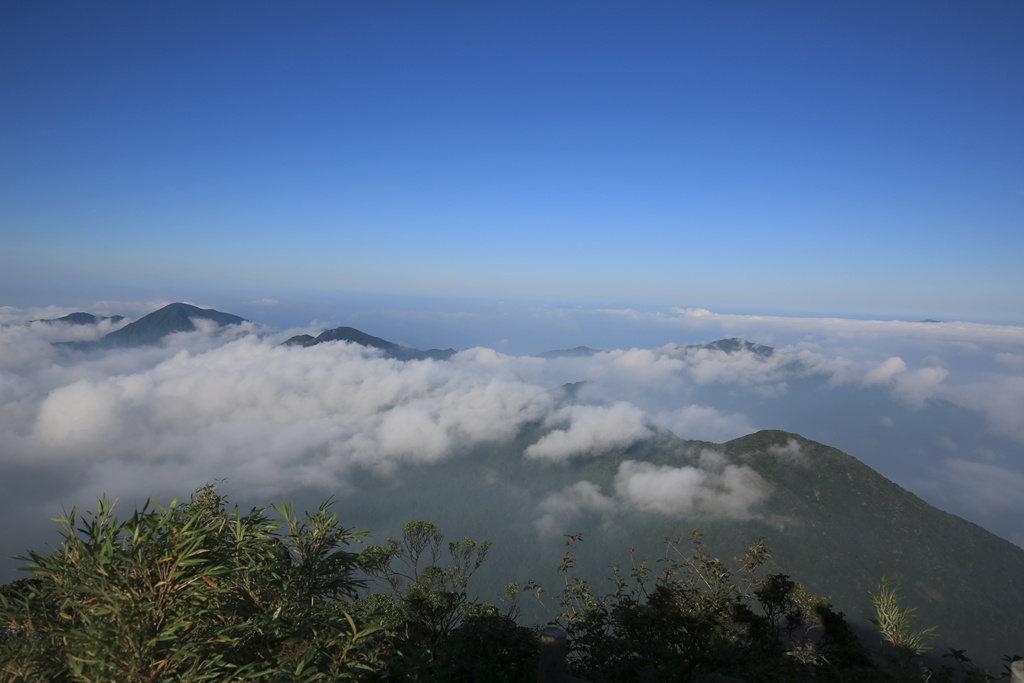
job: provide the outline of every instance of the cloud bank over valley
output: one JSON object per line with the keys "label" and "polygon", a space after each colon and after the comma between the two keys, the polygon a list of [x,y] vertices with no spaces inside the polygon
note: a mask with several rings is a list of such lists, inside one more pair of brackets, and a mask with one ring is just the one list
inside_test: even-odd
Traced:
{"label": "cloud bank over valley", "polygon": [[[207,481],[227,479],[229,488],[255,500],[316,495],[355,495],[369,483],[383,491],[412,467],[422,471],[470,462],[483,450],[534,433],[517,456],[566,480],[555,492],[520,490],[538,534],[565,534],[579,515],[608,518],[628,512],[682,520],[755,517],[771,488],[747,467],[727,463],[709,446],[693,462],[667,467],[629,458],[628,449],[667,430],[684,439],[719,443],[766,427],[790,431],[844,450],[939,507],[977,522],[1019,544],[1024,543],[1024,506],[1019,495],[1024,468],[1024,328],[962,323],[916,323],[723,315],[693,308],[644,313],[631,310],[575,310],[561,313],[580,330],[603,325],[620,337],[632,330],[638,344],[543,358],[484,346],[465,348],[446,360],[395,360],[378,350],[341,341],[306,347],[281,345],[290,335],[322,331],[318,324],[285,330],[250,322],[224,327],[197,321],[196,331],[171,334],[158,346],[92,351],[60,343],[96,340],[132,320],[85,325],[45,322],[71,311],[57,308],[28,310],[0,308],[0,473],[11,492],[0,506],[8,522],[3,554],[21,554],[50,528],[44,520],[70,505],[90,507],[96,494],[165,502]],[[571,475],[576,464],[606,459],[615,472],[610,488]],[[797,451],[773,454],[789,466],[803,466]],[[699,344],[739,336],[756,344]],[[595,346],[609,339],[577,338],[575,343]],[[137,317],[146,307],[120,307]],[[362,331],[387,337],[387,332],[364,326]],[[438,342],[459,348],[458,337]]]}

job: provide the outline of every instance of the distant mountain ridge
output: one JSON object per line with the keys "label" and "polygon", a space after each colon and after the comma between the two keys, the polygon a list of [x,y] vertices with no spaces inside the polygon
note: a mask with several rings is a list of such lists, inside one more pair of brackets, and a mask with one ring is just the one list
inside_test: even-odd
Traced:
{"label": "distant mountain ridge", "polygon": [[285,345],[307,347],[323,343],[335,341],[344,341],[382,350],[387,357],[403,360],[422,360],[426,359],[441,360],[448,360],[457,352],[453,349],[439,349],[421,350],[396,344],[378,337],[373,336],[351,327],[343,326],[327,330],[314,337],[307,334],[293,336],[283,343]]}
{"label": "distant mountain ridge", "polygon": [[537,354],[537,357],[549,359],[575,357],[589,357],[601,352],[600,350],[581,345],[570,349],[556,350],[548,351]]}
{"label": "distant mountain ridge", "polygon": [[[87,342],[82,341],[58,342],[54,345],[83,350],[125,348],[159,345],[166,336],[174,333],[195,331],[196,327],[192,320],[199,319],[209,320],[220,326],[234,325],[249,322],[243,318],[211,309],[203,309],[186,303],[172,303],[107,334],[97,341]],[[84,313],[73,315],[80,320],[85,320],[84,316],[92,316]]]}
{"label": "distant mountain ridge", "polygon": [[726,353],[749,352],[764,357],[768,357],[774,354],[775,349],[772,347],[748,341],[742,338],[734,337],[735,338],[721,339],[710,342],[693,345],[681,346],[677,347],[677,351],[690,351],[705,350],[720,351]]}
{"label": "distant mountain ridge", "polygon": [[[774,354],[775,348],[736,337],[733,338],[723,339],[693,345],[679,346],[675,348],[676,352],[690,352],[703,350],[720,351],[728,354],[744,352],[749,352],[764,357],[768,357]],[[589,357],[602,352],[600,350],[581,345],[570,349],[552,350],[536,354],[537,357],[549,359],[579,357]]]}
{"label": "distant mountain ridge", "polygon": [[[352,327],[343,326],[323,331],[315,337],[308,334],[296,335],[283,342],[284,345],[306,347],[333,341],[344,341],[382,350],[387,357],[403,360],[420,360],[424,359],[447,360],[457,352],[453,349],[431,349],[425,351],[400,345],[368,334]],[[720,351],[726,353],[750,352],[763,357],[771,356],[776,350],[772,347],[755,343],[739,338],[730,338],[694,345],[676,347],[677,352],[704,350]],[[536,357],[548,359],[565,358],[583,358],[590,357],[602,351],[582,345],[569,349],[554,350],[538,353]]]}
{"label": "distant mountain ridge", "polygon": [[119,322],[125,318],[121,315],[107,316],[99,316],[84,312],[75,312],[55,319],[41,319],[37,322],[50,323],[63,323],[75,325],[82,325],[97,324],[103,321],[109,320],[115,323]]}
{"label": "distant mountain ridge", "polygon": [[[193,319],[208,319],[220,326],[235,325],[250,321],[244,318],[212,309],[205,309],[179,302],[165,306],[107,334],[98,341],[88,342],[80,341],[56,342],[56,345],[81,349],[107,349],[157,345],[168,335],[179,332],[190,332],[196,329]],[[457,352],[454,348],[422,350],[394,343],[347,325],[325,330],[315,337],[308,334],[296,335],[286,340],[283,345],[306,347],[334,341],[342,341],[382,350],[386,357],[402,360],[448,360]],[[738,338],[729,338],[700,344],[676,347],[677,353],[707,349],[726,353],[749,352],[766,357],[774,354],[774,348]],[[84,312],[76,312],[56,319],[39,320],[39,322],[85,325],[110,320],[117,324],[124,316],[99,316]],[[599,354],[601,350],[581,345],[570,349],[554,350],[538,353],[536,357],[548,359],[565,358],[584,358]]]}

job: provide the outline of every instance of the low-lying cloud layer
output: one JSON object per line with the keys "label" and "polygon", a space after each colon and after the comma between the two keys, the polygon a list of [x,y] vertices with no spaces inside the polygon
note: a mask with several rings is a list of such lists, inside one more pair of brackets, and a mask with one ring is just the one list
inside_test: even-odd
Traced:
{"label": "low-lying cloud layer", "polygon": [[[675,310],[653,323],[711,338],[746,334],[761,343],[792,338],[769,354],[664,344],[650,348],[611,349],[587,356],[544,359],[472,347],[445,361],[396,361],[366,348],[338,342],[304,348],[279,345],[293,331],[275,332],[254,324],[171,335],[160,347],[87,352],[53,344],[97,339],[114,325],[78,326],[27,321],[57,317],[70,311],[55,308],[30,311],[0,308],[0,470],[9,477],[40,481],[58,470],[63,478],[39,496],[53,503],[114,490],[144,495],[184,494],[204,481],[227,477],[240,489],[277,496],[305,488],[345,491],[354,472],[367,472],[383,481],[401,468],[465,457],[475,445],[508,440],[527,425],[549,431],[524,451],[524,458],[560,467],[622,451],[666,428],[684,438],[721,442],[761,428],[782,428],[845,449],[898,482],[911,483],[932,502],[967,515],[1022,543],[1024,532],[1015,522],[998,526],[999,519],[1024,513],[1024,504],[1002,483],[1024,476],[1024,329],[993,326],[719,316],[710,312]],[[544,500],[538,528],[550,530],[575,514],[613,515],[625,511],[674,517],[752,515],[770,492],[750,469],[723,463],[709,450],[697,465],[667,468],[629,460],[621,464],[610,492],[583,480]],[[639,313],[622,311],[598,313],[622,323]],[[801,465],[799,453],[781,454],[795,466]],[[986,492],[988,503],[971,505]],[[562,385],[580,382],[568,393]]]}
{"label": "low-lying cloud layer", "polygon": [[252,484],[303,485],[305,478],[290,483],[288,479],[313,467],[316,479],[341,486],[350,467],[358,466],[385,473],[404,462],[436,462],[480,441],[509,439],[525,423],[542,420],[553,408],[552,394],[541,387],[521,381],[501,367],[481,362],[470,352],[446,362],[404,362],[388,359],[357,345],[334,343],[305,348],[283,347],[251,335],[200,353],[180,351],[148,368],[130,373],[78,379],[40,396],[31,429],[9,427],[17,436],[17,454],[32,461],[93,462],[97,459],[150,462],[178,459],[191,477],[197,469],[215,475],[217,466],[242,467]]}
{"label": "low-lying cloud layer", "polygon": [[727,464],[722,455],[712,450],[706,450],[701,456],[699,465],[682,467],[658,466],[643,462],[627,461],[621,465],[615,479],[616,496],[632,509],[675,518],[700,517],[746,519],[754,515],[756,506],[764,501],[768,494],[768,486],[756,472],[746,466]]}
{"label": "low-lying cloud layer", "polygon": [[720,452],[704,448],[695,464],[680,466],[660,465],[634,460],[626,460],[619,465],[610,494],[604,494],[599,485],[589,481],[580,481],[546,497],[539,506],[539,515],[534,525],[543,536],[552,537],[562,534],[567,524],[575,523],[581,516],[594,516],[609,519],[624,513],[646,513],[668,518],[693,520],[720,519],[746,520],[759,515],[758,507],[768,498],[770,487],[754,470],[744,465],[730,464]]}
{"label": "low-lying cloud layer", "polygon": [[576,457],[597,457],[617,449],[621,449],[653,435],[643,412],[631,404],[620,401],[610,406],[584,405],[568,405],[549,415],[546,425],[555,429],[526,449],[524,455],[528,458],[540,458],[556,461],[562,461]]}

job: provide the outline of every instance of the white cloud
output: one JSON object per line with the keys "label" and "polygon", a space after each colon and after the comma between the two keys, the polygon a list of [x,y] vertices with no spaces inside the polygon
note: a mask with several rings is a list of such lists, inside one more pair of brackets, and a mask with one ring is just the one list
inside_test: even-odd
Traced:
{"label": "white cloud", "polygon": [[930,367],[904,373],[895,377],[894,394],[912,405],[919,406],[929,399],[946,396],[948,392],[943,382],[949,373],[945,368],[937,367]]}
{"label": "white cloud", "polygon": [[549,418],[549,424],[569,423],[566,428],[554,430],[526,449],[525,456],[529,458],[541,458],[556,461],[563,461],[576,457],[592,457],[602,455],[616,449],[624,448],[653,434],[642,411],[627,402],[617,402],[610,406],[572,405],[561,408]]}
{"label": "white cloud", "polygon": [[[949,374],[947,369],[940,367],[929,367],[909,370],[904,360],[899,357],[891,357],[881,363],[869,364],[867,370],[863,372],[860,382],[864,387],[885,386],[891,389],[893,395],[918,408],[929,399],[946,397],[948,387],[943,383]],[[839,374],[833,376],[833,384],[851,381],[856,377],[857,369],[847,365],[840,369]]]}
{"label": "white cloud", "polygon": [[53,448],[55,452],[72,452],[81,455],[107,450],[114,445],[111,440],[120,435],[119,423],[127,417],[120,408],[119,404],[125,397],[122,387],[116,383],[81,380],[72,384],[54,390],[41,405],[35,428],[35,433],[40,442]]}
{"label": "white cloud", "polygon": [[676,519],[683,518],[749,519],[758,515],[758,506],[768,498],[769,486],[755,471],[743,465],[730,464],[720,452],[705,449],[700,455],[696,465],[678,467],[628,460],[621,463],[613,483],[614,495],[604,495],[598,485],[589,481],[580,481],[547,496],[541,503],[535,525],[542,536],[552,536],[563,533],[582,516],[591,515],[608,518],[623,512],[637,512]]}
{"label": "white cloud", "polygon": [[57,355],[57,351],[40,331],[27,325],[0,326],[0,372],[15,373],[23,375],[38,371],[43,367],[53,363]]}
{"label": "white cloud", "polygon": [[671,310],[682,318],[701,318],[713,316],[712,311],[702,308],[688,308],[684,309],[680,308],[675,308]]}
{"label": "white cloud", "polygon": [[720,382],[748,385],[782,381],[786,375],[786,366],[791,360],[789,354],[778,352],[765,356],[744,349],[728,353],[722,350],[706,348],[685,348],[674,353],[686,362],[688,372],[696,383],[701,384]]}
{"label": "white cloud", "polygon": [[720,454],[706,450],[701,457],[699,467],[686,466],[682,467],[659,466],[644,462],[626,461],[621,464],[614,483],[616,495],[630,509],[675,518],[694,516],[737,519],[748,519],[756,515],[756,507],[768,497],[768,486],[760,476],[749,467],[727,464]]}
{"label": "white cloud", "polygon": [[[301,464],[321,471],[321,484],[340,481],[350,467],[361,466],[385,472],[403,462],[435,462],[477,442],[510,438],[524,423],[540,421],[551,411],[554,401],[547,390],[511,377],[489,354],[463,355],[457,363],[392,361],[354,345],[336,343],[304,348],[274,346],[251,335],[196,354],[184,349],[146,369],[79,379],[35,398],[39,402],[31,433],[21,441],[19,457],[28,462],[57,459],[159,463],[169,458],[179,460],[183,470],[209,472],[214,478],[241,467],[256,479],[275,479],[283,489],[299,485]],[[14,406],[3,407],[11,415]]]}
{"label": "white cloud", "polygon": [[667,349],[643,349],[633,348],[628,350],[616,350],[599,354],[597,361],[606,360],[620,373],[626,373],[636,380],[645,381],[660,380],[686,369],[686,365],[683,361],[673,358],[666,353]]}
{"label": "white cloud", "polygon": [[991,379],[983,383],[975,383],[953,387],[946,392],[945,397],[950,401],[968,409],[981,411],[993,432],[1012,439],[1020,443],[1024,443],[1024,376],[1005,376]]}
{"label": "white cloud", "polygon": [[539,516],[533,523],[542,537],[553,537],[561,535],[577,521],[581,516],[595,514],[601,516],[615,515],[620,506],[614,498],[602,494],[599,486],[589,481],[580,481],[546,497],[538,506]]}
{"label": "white cloud", "polygon": [[893,381],[897,375],[906,371],[906,363],[900,358],[894,357],[888,359],[871,370],[863,377],[863,384],[866,386],[889,383]]}
{"label": "white cloud", "polygon": [[495,366],[507,364],[511,361],[511,358],[492,349],[480,347],[468,349],[459,352],[452,357],[451,361],[457,363],[461,362],[472,363]]}
{"label": "white cloud", "polygon": [[786,463],[803,466],[807,466],[809,463],[807,456],[803,451],[799,443],[793,439],[789,439],[784,446],[776,444],[769,447],[767,453]]}

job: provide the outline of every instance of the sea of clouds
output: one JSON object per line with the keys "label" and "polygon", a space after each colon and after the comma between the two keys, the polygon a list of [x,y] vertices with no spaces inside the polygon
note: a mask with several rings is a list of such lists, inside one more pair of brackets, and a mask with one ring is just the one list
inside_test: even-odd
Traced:
{"label": "sea of clouds", "polygon": [[[762,428],[785,429],[842,449],[939,507],[969,518],[1021,545],[1024,534],[1024,328],[966,323],[929,323],[728,315],[695,308],[645,312],[629,309],[560,311],[576,318],[576,329],[614,328],[619,338],[632,329],[640,343],[583,357],[543,358],[480,346],[461,350],[449,361],[396,361],[365,347],[338,342],[303,348],[280,344],[292,334],[321,331],[324,325],[282,330],[251,323],[220,329],[200,322],[195,332],[173,334],[159,347],[91,351],[62,346],[57,342],[93,340],[126,323],[79,326],[41,322],[71,312],[71,308],[22,309],[0,308],[0,478],[5,482],[3,555],[21,554],[52,525],[46,519],[73,505],[88,507],[100,493],[136,500],[182,497],[204,482],[228,478],[233,489],[271,500],[311,490],[341,494],[370,480],[383,486],[405,468],[438,465],[466,457],[482,444],[509,440],[527,425],[547,430],[521,457],[555,467],[620,451],[665,429],[687,439],[721,442]],[[610,491],[583,480],[536,501],[535,526],[543,534],[557,534],[575,517],[635,512],[678,518],[708,516],[745,518],[771,491],[750,469],[727,463],[711,448],[685,467],[666,467],[628,460],[620,464]],[[687,347],[690,343],[737,336],[777,348],[771,355]],[[138,316],[159,306],[99,304],[92,311]],[[575,343],[598,347],[599,341],[579,338]]]}

